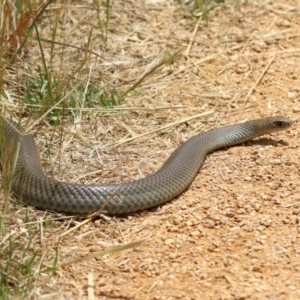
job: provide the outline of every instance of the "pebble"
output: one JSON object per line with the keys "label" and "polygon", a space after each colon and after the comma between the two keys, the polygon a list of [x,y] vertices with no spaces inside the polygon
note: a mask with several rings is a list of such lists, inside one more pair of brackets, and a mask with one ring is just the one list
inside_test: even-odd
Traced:
{"label": "pebble", "polygon": [[180,216],[176,216],[173,220],[173,224],[175,225],[179,225],[183,223],[182,222],[183,218]]}
{"label": "pebble", "polygon": [[295,215],[300,215],[300,208],[295,208],[292,210],[292,214]]}
{"label": "pebble", "polygon": [[271,182],[266,184],[267,185],[273,190],[277,190],[279,187],[279,183],[274,182]]}
{"label": "pebble", "polygon": [[297,92],[293,91],[294,92],[288,92],[287,94],[287,98],[291,99],[295,99],[297,96]]}
{"label": "pebble", "polygon": [[261,225],[262,226],[258,226],[257,229],[257,230],[262,231],[266,229],[266,227]]}
{"label": "pebble", "polygon": [[271,159],[270,162],[271,164],[276,165],[280,165],[281,164],[281,160],[277,159]]}
{"label": "pebble", "polygon": [[289,285],[288,287],[290,288],[288,289],[295,290],[297,289],[297,287],[293,285]]}
{"label": "pebble", "polygon": [[186,222],[187,227],[188,226],[192,226],[193,224],[194,223],[190,220]]}
{"label": "pebble", "polygon": [[300,106],[294,106],[293,109],[294,114],[295,113],[299,113],[300,111]]}
{"label": "pebble", "polygon": [[192,232],[191,233],[192,236],[197,236],[201,235],[201,232],[197,230],[196,230]]}
{"label": "pebble", "polygon": [[176,241],[173,239],[169,238],[165,240],[165,244],[168,245],[172,244]]}
{"label": "pebble", "polygon": [[262,268],[259,266],[253,266],[252,269],[253,272],[257,272],[262,273]]}

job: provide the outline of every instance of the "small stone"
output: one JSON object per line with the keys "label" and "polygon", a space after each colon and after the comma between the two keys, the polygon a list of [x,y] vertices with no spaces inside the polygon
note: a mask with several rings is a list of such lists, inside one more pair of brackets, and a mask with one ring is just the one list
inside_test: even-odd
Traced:
{"label": "small stone", "polygon": [[228,208],[230,209],[226,209],[225,212],[226,217],[233,217],[234,215],[234,211],[233,213],[232,209]]}
{"label": "small stone", "polygon": [[274,159],[270,160],[270,163],[274,165],[280,165],[281,163],[282,162],[278,159]]}
{"label": "small stone", "polygon": [[180,65],[179,68],[178,66],[179,72],[184,72],[186,68],[184,65]]}
{"label": "small stone", "polygon": [[273,182],[271,182],[267,184],[272,190],[277,190],[279,187],[279,183]]}
{"label": "small stone", "polygon": [[262,268],[259,266],[253,266],[252,269],[253,272],[257,272],[262,273]]}
{"label": "small stone", "polygon": [[255,203],[251,203],[251,205],[254,209],[255,211],[259,211],[261,207],[261,205],[257,202],[253,202]]}
{"label": "small stone", "polygon": [[227,217],[223,216],[222,218],[221,216],[220,223],[224,225],[227,223],[228,219]]}
{"label": "small stone", "polygon": [[258,45],[254,45],[253,47],[252,45],[252,50],[258,53],[260,53],[262,50],[260,46]]}
{"label": "small stone", "polygon": [[288,288],[292,290],[296,290],[297,288],[297,287],[293,285],[289,285]]}
{"label": "small stone", "polygon": [[288,92],[287,94],[287,98],[291,99],[295,99],[297,96],[297,92],[293,91],[294,92]]}
{"label": "small stone", "polygon": [[206,223],[205,221],[204,225],[206,228],[210,228],[211,229],[215,227],[215,222],[214,221],[210,219],[206,219]]}
{"label": "small stone", "polygon": [[192,73],[196,75],[200,74],[199,73],[199,69],[197,67],[193,67],[192,69]]}
{"label": "small stone", "polygon": [[294,114],[295,113],[299,113],[300,111],[300,106],[294,106],[293,109]]}
{"label": "small stone", "polygon": [[177,216],[177,218],[176,216],[173,220],[173,224],[176,225],[180,225],[182,222],[182,217]]}
{"label": "small stone", "polygon": [[259,226],[258,225],[257,230],[262,231],[266,229],[266,227],[264,226]]}
{"label": "small stone", "polygon": [[282,219],[283,224],[289,224],[290,222],[291,221],[287,218],[283,218],[285,219]]}
{"label": "small stone", "polygon": [[280,196],[279,195],[275,195],[273,198],[275,204],[280,204],[281,202]]}
{"label": "small stone", "polygon": [[169,238],[165,240],[165,244],[168,245],[172,244],[176,241],[173,239]]}
{"label": "small stone", "polygon": [[268,227],[272,224],[272,220],[268,218],[266,219],[264,219],[260,221],[260,225],[262,225],[266,227]]}
{"label": "small stone", "polygon": [[247,211],[243,208],[241,208],[236,211],[238,215],[239,214],[245,214],[246,212]]}
{"label": "small stone", "polygon": [[292,212],[293,215],[300,215],[300,208],[294,208]]}
{"label": "small stone", "polygon": [[197,236],[202,235],[200,234],[202,233],[197,230],[196,230],[192,232],[191,233],[192,236]]}

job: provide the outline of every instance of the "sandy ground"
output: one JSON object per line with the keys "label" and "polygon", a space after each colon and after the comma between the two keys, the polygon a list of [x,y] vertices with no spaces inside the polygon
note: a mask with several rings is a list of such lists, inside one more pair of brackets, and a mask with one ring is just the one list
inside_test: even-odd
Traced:
{"label": "sandy ground", "polygon": [[[65,181],[88,183],[120,182],[143,177],[156,170],[178,145],[195,134],[213,128],[265,116],[285,115],[297,121],[300,108],[300,8],[295,1],[232,1],[210,12],[208,23],[184,16],[176,1],[115,1],[111,15],[107,44],[103,46],[96,14],[90,1],[72,1],[72,5],[55,3],[40,25],[44,38],[51,37],[50,25],[56,13],[60,15],[59,41],[72,45],[83,47],[87,44],[89,33],[93,27],[90,49],[102,55],[105,61],[92,55],[87,67],[86,76],[101,87],[111,81],[121,91],[126,89],[159,61],[167,50],[173,53],[179,50],[186,55],[166,66],[128,96],[117,113],[107,114],[97,110],[82,114],[76,111],[75,124],[56,128],[55,134],[48,122],[41,122],[30,131],[35,134],[47,173]],[[300,299],[300,239],[299,128],[296,122],[289,130],[231,148],[218,151],[208,156],[198,175],[187,191],[172,201],[160,207],[122,218],[97,218],[68,233],[66,231],[84,220],[39,211],[14,202],[10,204],[7,225],[17,231],[27,227],[24,215],[28,214],[37,231],[30,249],[37,250],[43,261],[40,269],[53,264],[59,235],[65,234],[59,243],[59,262],[64,263],[118,245],[141,240],[147,240],[141,247],[67,266],[53,273],[37,276],[29,297],[35,299],[186,299],[273,299]],[[77,64],[78,50],[66,47],[62,63],[58,46],[57,51],[53,58],[53,72],[65,67],[70,77]],[[32,40],[32,49],[28,46],[24,66],[37,64],[39,52]],[[50,227],[41,229],[41,221],[46,218],[53,220]],[[49,59],[50,44],[45,44],[46,59]],[[51,149],[44,148],[51,140]]]}

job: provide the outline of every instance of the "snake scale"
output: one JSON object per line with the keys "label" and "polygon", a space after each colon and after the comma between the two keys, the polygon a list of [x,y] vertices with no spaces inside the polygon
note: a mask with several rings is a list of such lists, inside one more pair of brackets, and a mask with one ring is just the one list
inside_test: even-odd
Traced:
{"label": "snake scale", "polygon": [[3,168],[10,171],[11,189],[15,195],[23,201],[33,206],[43,209],[72,214],[89,214],[101,211],[110,215],[116,215],[132,213],[159,205],[172,199],[183,192],[188,187],[195,177],[208,153],[217,149],[241,143],[262,135],[284,130],[292,125],[292,121],[286,117],[280,116],[263,118],[211,130],[192,137],[185,142],[174,151],[158,171],[142,179],[132,181],[119,184],[86,185],[61,182],[46,176],[43,172],[37,148],[33,137],[14,121],[8,120],[0,114],[1,160]]}

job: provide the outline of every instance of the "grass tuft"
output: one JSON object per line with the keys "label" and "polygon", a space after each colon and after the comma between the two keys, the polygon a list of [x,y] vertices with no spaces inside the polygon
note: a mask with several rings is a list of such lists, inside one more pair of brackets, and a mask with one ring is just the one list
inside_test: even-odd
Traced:
{"label": "grass tuft", "polygon": [[198,18],[202,18],[205,22],[208,22],[209,18],[209,13],[217,7],[223,5],[224,1],[225,0],[187,0],[189,1],[182,0],[178,0],[184,13],[191,16]]}
{"label": "grass tuft", "polygon": [[23,299],[29,294],[36,277],[35,271],[36,266],[40,264],[40,258],[39,251],[31,248],[36,235],[36,229],[27,227],[27,230],[19,233],[15,231],[1,230],[2,244],[0,248],[0,299],[9,299],[13,296],[17,296]]}

